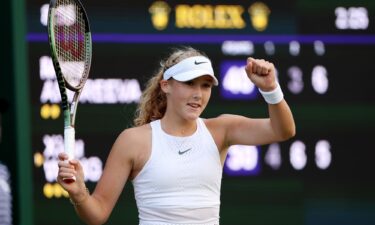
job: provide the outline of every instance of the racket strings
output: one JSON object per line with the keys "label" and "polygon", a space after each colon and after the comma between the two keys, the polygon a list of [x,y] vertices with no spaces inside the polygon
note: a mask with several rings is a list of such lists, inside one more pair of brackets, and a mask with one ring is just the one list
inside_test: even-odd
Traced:
{"label": "racket strings", "polygon": [[56,45],[57,55],[59,59],[61,69],[65,79],[72,87],[79,87],[83,80],[83,76],[86,74],[85,67],[86,61],[89,59],[86,59],[85,29],[86,23],[82,12],[80,6],[71,0],[57,0],[56,6],[56,15],[54,27],[55,34],[57,34],[56,41]]}

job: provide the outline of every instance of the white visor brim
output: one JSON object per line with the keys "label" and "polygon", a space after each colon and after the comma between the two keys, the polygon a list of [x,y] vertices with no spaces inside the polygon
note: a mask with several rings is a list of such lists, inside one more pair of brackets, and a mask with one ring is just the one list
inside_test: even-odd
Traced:
{"label": "white visor brim", "polygon": [[211,63],[211,61],[207,58],[203,56],[194,56],[183,60],[180,62],[169,68],[164,72],[163,79],[166,80],[173,78],[178,81],[184,82],[195,79],[196,78],[201,76],[208,75],[213,78],[213,83],[216,87],[218,85],[218,81],[216,77],[214,76],[214,72]]}

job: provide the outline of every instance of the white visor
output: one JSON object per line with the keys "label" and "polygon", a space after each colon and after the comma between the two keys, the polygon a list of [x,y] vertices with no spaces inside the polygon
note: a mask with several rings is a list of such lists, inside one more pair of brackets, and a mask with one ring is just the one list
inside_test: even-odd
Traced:
{"label": "white visor", "polygon": [[212,77],[213,79],[213,83],[216,87],[218,85],[218,81],[214,75],[214,72],[211,63],[211,61],[207,58],[203,56],[193,56],[195,57],[190,57],[181,61],[173,66],[169,68],[164,72],[163,79],[166,80],[170,79],[172,76],[175,80],[183,82],[191,80],[201,76],[208,75]]}

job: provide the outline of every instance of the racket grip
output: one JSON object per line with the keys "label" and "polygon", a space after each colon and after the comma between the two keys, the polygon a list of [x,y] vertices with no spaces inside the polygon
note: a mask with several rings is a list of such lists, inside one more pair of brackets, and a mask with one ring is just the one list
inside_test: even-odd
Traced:
{"label": "racket grip", "polygon": [[[75,145],[75,131],[74,127],[70,126],[64,128],[64,144],[65,154],[66,152],[68,156],[68,160],[73,159],[74,159]],[[76,177],[74,176],[70,178],[65,178],[63,179],[65,183],[71,183],[75,181],[76,179]]]}
{"label": "racket grip", "polygon": [[75,140],[75,130],[73,127],[69,126],[64,128],[64,145],[65,153],[67,153],[69,159],[73,159],[74,158]]}

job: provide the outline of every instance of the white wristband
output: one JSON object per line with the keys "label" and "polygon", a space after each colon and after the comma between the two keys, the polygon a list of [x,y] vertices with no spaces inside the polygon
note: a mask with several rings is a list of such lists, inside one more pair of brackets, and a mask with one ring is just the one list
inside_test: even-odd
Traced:
{"label": "white wristband", "polygon": [[276,104],[280,103],[283,99],[284,96],[279,84],[277,84],[277,86],[274,90],[267,92],[263,91],[260,89],[258,89],[260,93],[261,93],[265,100],[268,104]]}

